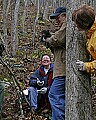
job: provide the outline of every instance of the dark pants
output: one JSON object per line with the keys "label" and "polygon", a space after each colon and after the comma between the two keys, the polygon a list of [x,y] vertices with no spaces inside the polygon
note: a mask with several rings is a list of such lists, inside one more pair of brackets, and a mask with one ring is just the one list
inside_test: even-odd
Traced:
{"label": "dark pants", "polygon": [[4,97],[4,82],[0,80],[0,113],[2,113],[2,109]]}
{"label": "dark pants", "polygon": [[63,76],[57,76],[59,77],[55,77],[50,89],[49,94],[50,95],[48,95],[52,110],[52,120],[65,120],[65,77]]}

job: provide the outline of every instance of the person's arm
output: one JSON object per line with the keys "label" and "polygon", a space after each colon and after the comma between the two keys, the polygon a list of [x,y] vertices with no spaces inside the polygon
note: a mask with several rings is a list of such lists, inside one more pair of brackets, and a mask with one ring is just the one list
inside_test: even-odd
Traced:
{"label": "person's arm", "polygon": [[29,81],[29,85],[35,87],[37,87],[37,78],[38,70],[36,70],[31,76]]}
{"label": "person's arm", "polygon": [[52,45],[55,46],[57,46],[64,45],[66,41],[65,42],[66,32],[66,27],[65,29],[66,25],[64,22],[63,24],[59,30],[54,33],[54,35],[53,35],[49,38],[46,39],[46,43],[47,42]]}
{"label": "person's arm", "polygon": [[87,62],[83,63],[85,64],[85,68],[87,72],[91,73],[96,72],[96,60],[95,60],[91,62]]}
{"label": "person's arm", "polygon": [[42,87],[44,85],[44,81],[40,81],[41,77],[40,78],[39,70],[36,70],[34,73],[34,75],[33,73],[29,81],[29,85],[33,87],[37,87],[38,89]]}

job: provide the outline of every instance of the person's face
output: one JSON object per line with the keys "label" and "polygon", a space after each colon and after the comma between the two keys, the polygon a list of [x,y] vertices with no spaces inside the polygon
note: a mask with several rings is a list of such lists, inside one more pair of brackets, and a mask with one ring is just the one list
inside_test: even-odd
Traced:
{"label": "person's face", "polygon": [[44,55],[41,62],[42,65],[46,66],[50,65],[51,61],[50,62],[50,57],[46,55]]}
{"label": "person's face", "polygon": [[61,15],[61,14],[55,18],[56,22],[60,27],[66,19],[66,16],[65,15]]}

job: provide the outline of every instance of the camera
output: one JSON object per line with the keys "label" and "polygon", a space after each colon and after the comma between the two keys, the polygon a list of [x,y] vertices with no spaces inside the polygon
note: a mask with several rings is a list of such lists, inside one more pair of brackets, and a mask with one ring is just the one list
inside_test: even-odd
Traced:
{"label": "camera", "polygon": [[49,31],[50,30],[44,30],[41,32],[42,34],[40,41],[41,42],[46,42],[46,38],[51,37],[51,35]]}
{"label": "camera", "polygon": [[49,31],[50,30],[44,30],[42,31],[42,35],[40,41],[40,42],[44,42],[42,43],[47,47],[45,48],[50,48],[51,52],[53,53],[54,50],[52,45],[50,45],[47,41],[46,43],[46,38],[52,37],[51,36],[51,35]]}

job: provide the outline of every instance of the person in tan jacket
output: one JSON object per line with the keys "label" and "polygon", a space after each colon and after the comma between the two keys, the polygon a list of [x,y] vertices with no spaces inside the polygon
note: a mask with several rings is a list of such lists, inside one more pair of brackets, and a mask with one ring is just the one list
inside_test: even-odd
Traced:
{"label": "person in tan jacket", "polygon": [[52,15],[50,15],[50,19],[55,19],[57,23],[60,28],[59,30],[55,32],[52,36],[46,39],[45,41],[52,46],[54,51],[53,50],[54,57],[54,61],[53,78],[53,82],[51,87],[49,91],[49,100],[51,105],[52,111],[52,120],[65,120],[65,84],[66,68],[66,8],[64,7],[58,7]]}
{"label": "person in tan jacket", "polygon": [[94,61],[88,62],[84,62],[79,60],[78,59],[76,63],[79,70],[82,71],[86,71],[90,73],[96,73],[96,20],[95,13],[92,7],[88,6],[89,5],[85,5],[81,7],[76,10],[74,10],[72,16],[73,20],[76,24],[77,28],[82,31],[85,31],[86,32],[86,36],[87,40],[86,47],[90,55],[92,56],[93,60]]}

